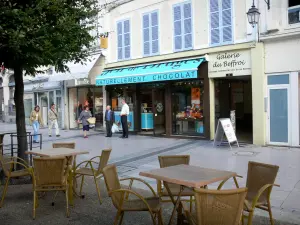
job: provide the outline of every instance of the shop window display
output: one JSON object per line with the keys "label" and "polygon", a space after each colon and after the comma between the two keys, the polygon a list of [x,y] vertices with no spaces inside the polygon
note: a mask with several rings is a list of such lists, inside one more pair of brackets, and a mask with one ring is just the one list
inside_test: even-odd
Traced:
{"label": "shop window display", "polygon": [[178,135],[204,135],[203,114],[203,103],[204,89],[203,80],[199,80],[195,81],[188,81],[176,82],[172,84],[172,96],[173,134]]}

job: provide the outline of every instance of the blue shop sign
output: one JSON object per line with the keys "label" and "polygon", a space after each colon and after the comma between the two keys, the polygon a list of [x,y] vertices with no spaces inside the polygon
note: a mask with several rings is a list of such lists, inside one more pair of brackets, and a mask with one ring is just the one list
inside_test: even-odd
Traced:
{"label": "blue shop sign", "polygon": [[197,71],[200,64],[205,61],[205,58],[200,58],[196,59],[186,60],[153,64],[139,66],[123,68],[111,70],[105,70],[101,75],[96,78],[96,85],[98,86],[120,84],[137,83],[154,82],[171,80],[192,79],[197,78]]}

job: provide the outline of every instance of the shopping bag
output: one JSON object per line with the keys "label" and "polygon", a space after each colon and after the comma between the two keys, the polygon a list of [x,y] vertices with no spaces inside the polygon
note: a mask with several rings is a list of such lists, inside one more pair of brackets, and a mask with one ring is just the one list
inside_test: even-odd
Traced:
{"label": "shopping bag", "polygon": [[117,125],[115,124],[113,124],[112,129],[112,133],[120,132],[119,131],[119,129]]}
{"label": "shopping bag", "polygon": [[96,122],[96,118],[95,117],[91,117],[88,119],[87,120],[90,125],[94,125]]}

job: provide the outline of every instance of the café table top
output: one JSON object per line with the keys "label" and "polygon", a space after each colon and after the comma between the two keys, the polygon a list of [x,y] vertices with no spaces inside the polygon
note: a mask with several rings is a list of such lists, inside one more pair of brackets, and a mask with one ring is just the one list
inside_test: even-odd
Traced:
{"label": "caf\u00e9 table top", "polygon": [[32,155],[40,156],[45,157],[63,157],[74,156],[84,154],[89,154],[89,151],[85,151],[73,149],[67,148],[53,148],[49,149],[35,150],[30,151],[26,151],[25,154]]}
{"label": "caf\u00e9 table top", "polygon": [[237,176],[236,172],[225,171],[214,169],[204,168],[196,166],[188,165],[179,165],[157,169],[152,170],[144,172],[140,172],[139,176],[142,176],[171,183],[180,185],[194,188],[198,188],[220,181],[222,181],[231,177]]}

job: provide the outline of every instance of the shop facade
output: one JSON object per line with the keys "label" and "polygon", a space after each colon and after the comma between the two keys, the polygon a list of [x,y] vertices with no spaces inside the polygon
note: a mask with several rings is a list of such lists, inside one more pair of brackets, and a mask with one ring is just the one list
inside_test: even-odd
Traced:
{"label": "shop facade", "polygon": [[68,97],[68,116],[69,120],[67,121],[70,129],[77,129],[82,128],[82,125],[77,123],[80,114],[84,106],[89,106],[92,116],[96,118],[96,122],[95,127],[96,130],[103,130],[103,91],[102,87],[96,87],[95,85],[91,85],[88,78],[82,78],[80,79],[70,80],[66,81],[66,89]]}
{"label": "shop facade", "polygon": [[266,87],[265,85],[266,92],[265,96],[266,106],[266,113],[267,119],[265,124],[267,139],[267,144],[299,147],[300,143],[300,66],[298,56],[300,50],[299,41],[299,35],[297,36],[284,39],[279,37],[273,38],[266,37],[264,40],[265,44],[266,70]]}
{"label": "shop facade", "polygon": [[[264,48],[262,43],[245,43],[233,45],[192,51],[188,53],[177,53],[166,57],[158,56],[153,59],[166,59],[170,61],[149,61],[148,58],[108,64],[102,74],[96,78],[96,86],[105,86],[106,94],[106,102],[112,106],[118,116],[121,107],[120,98],[125,97],[130,109],[130,115],[128,119],[130,130],[142,134],[196,137],[214,140],[215,131],[219,118],[229,118],[232,111],[235,113],[237,134],[241,141],[261,145],[266,145],[266,137],[264,124],[266,120],[264,94],[265,96],[264,61]],[[188,66],[169,69],[167,65],[187,65],[189,60],[197,59],[206,59],[196,66],[197,70],[196,77],[182,77],[174,74],[189,70]],[[190,57],[184,59],[183,55]]]}
{"label": "shop facade", "polygon": [[48,78],[35,78],[31,80],[24,81],[24,100],[25,116],[26,124],[29,125],[30,112],[34,109],[35,105],[39,105],[44,124],[47,126],[48,124],[48,112],[53,102],[56,106],[56,109],[59,117],[58,122],[60,128],[63,128],[64,120],[64,110],[63,87],[63,82],[54,82],[48,81]]}
{"label": "shop facade", "polygon": [[211,129],[211,139],[214,139],[214,132],[217,126],[219,118],[231,118],[233,122],[238,140],[242,142],[260,145],[266,145],[266,140],[265,129],[263,125],[265,122],[265,103],[263,97],[265,93],[264,65],[264,49],[262,43],[255,43],[247,45],[242,45],[238,48],[234,49],[229,49],[225,47],[219,51],[209,54],[210,59],[208,73],[210,87],[211,127],[214,127],[215,129]]}
{"label": "shop facade", "polygon": [[129,131],[141,134],[173,136],[193,136],[205,138],[209,138],[210,132],[210,118],[209,95],[205,94],[209,92],[208,71],[207,62],[205,57],[196,57],[198,58],[176,60],[165,62],[155,62],[151,64],[141,65],[105,70],[101,75],[96,78],[96,86],[105,86],[107,104],[111,105],[114,111],[116,116],[115,120],[121,130],[120,116],[121,106],[121,99],[125,98],[130,110],[128,118]]}

